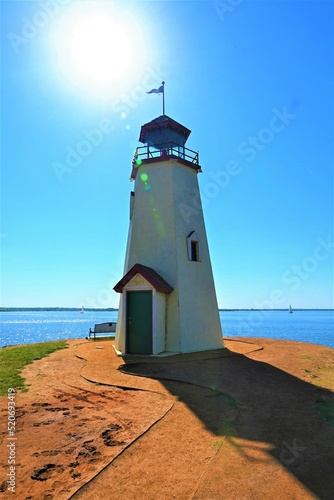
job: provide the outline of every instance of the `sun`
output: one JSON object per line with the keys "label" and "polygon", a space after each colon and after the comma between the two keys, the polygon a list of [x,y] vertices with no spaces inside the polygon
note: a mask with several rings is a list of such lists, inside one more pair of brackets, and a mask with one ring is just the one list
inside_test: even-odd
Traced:
{"label": "sun", "polygon": [[88,2],[79,4],[68,10],[59,23],[55,37],[55,44],[57,56],[57,67],[63,77],[69,84],[88,92],[102,95],[118,88],[130,79],[134,72],[139,71],[145,64],[146,51],[144,45],[144,36],[140,26],[128,13],[123,17],[120,12],[116,13],[107,2]]}
{"label": "sun", "polygon": [[68,55],[73,70],[78,73],[78,76],[89,79],[97,83],[111,82],[124,74],[131,64],[133,64],[130,40],[124,28],[112,22],[112,20],[101,16],[97,16],[83,19],[74,27],[69,40]]}

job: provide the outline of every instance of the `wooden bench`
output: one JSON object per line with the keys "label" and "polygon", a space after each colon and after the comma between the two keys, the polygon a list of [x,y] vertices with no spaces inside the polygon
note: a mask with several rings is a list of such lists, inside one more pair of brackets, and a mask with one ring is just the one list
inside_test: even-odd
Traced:
{"label": "wooden bench", "polygon": [[96,338],[111,336],[109,337],[115,337],[116,327],[116,322],[106,322],[108,323],[95,324],[94,328],[89,330],[89,339],[93,337],[95,341]]}

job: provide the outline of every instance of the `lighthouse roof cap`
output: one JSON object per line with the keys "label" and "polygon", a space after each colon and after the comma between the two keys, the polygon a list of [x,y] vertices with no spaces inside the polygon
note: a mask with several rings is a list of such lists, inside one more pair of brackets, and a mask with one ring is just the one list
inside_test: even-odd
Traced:
{"label": "lighthouse roof cap", "polygon": [[166,294],[170,294],[173,290],[173,287],[166,282],[163,277],[153,269],[138,263],[132,267],[114,287],[114,290],[118,293],[122,293],[123,289],[131,280],[136,274],[139,274],[154,287],[157,292],[161,292]]}
{"label": "lighthouse roof cap", "polygon": [[162,115],[158,117],[147,123],[142,126],[139,139],[140,142],[145,143],[149,142],[149,138],[150,132],[156,131],[160,129],[168,129],[177,133],[184,137],[184,143],[188,138],[192,130],[190,130],[178,122],[166,115]]}

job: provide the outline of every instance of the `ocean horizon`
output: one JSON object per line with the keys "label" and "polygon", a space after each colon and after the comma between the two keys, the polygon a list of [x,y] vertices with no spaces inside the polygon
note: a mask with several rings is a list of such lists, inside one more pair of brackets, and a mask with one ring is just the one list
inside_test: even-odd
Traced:
{"label": "ocean horizon", "polygon": [[[292,315],[285,309],[246,309],[224,310],[220,309],[219,313],[224,337],[253,337],[300,341],[323,345],[334,349],[334,309],[295,309]],[[118,310],[86,310],[82,311],[78,308],[13,308],[6,310],[0,310],[0,324],[1,330],[0,347],[11,345],[29,344],[46,341],[79,338],[87,338],[90,329],[97,323],[112,322],[117,322]]]}
{"label": "ocean horizon", "polygon": [[[80,312],[84,309],[84,312],[90,311],[107,312],[111,312],[118,311],[118,308],[92,308],[81,306],[83,307],[66,307],[62,306],[34,307],[0,307],[0,312],[25,311],[76,311]],[[287,311],[290,309],[284,308],[232,308],[218,308],[219,311]],[[296,308],[292,311],[333,311],[334,313],[334,308]]]}

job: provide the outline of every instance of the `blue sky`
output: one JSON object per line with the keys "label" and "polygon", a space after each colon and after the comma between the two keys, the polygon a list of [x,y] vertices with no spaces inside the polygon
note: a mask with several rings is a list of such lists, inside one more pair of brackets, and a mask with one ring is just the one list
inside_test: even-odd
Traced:
{"label": "blue sky", "polygon": [[[1,1],[1,74],[2,254],[2,306],[59,306],[118,307],[119,296],[111,289],[122,275],[128,226],[131,160],[138,141],[140,126],[161,114],[161,96],[144,93],[166,81],[166,113],[193,131],[186,146],[199,152],[203,171],[199,178],[218,301],[220,308],[255,308],[260,307],[333,308],[333,3],[328,1],[188,1],[82,2],[67,0],[41,1]],[[110,22],[116,35],[107,41],[89,23],[96,18]],[[101,70],[100,57],[106,57]]]}

